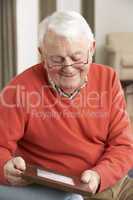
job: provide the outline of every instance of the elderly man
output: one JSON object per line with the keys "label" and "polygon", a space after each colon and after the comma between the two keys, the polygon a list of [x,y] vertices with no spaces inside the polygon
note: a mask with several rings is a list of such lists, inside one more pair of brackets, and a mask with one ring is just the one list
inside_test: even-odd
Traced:
{"label": "elderly man", "polygon": [[[76,200],[85,198],[88,199],[110,199],[129,200],[133,194],[132,190],[133,182],[126,174],[133,165],[133,138],[131,132],[129,119],[125,109],[126,106],[121,86],[116,73],[112,68],[98,64],[92,63],[92,59],[95,49],[95,41],[92,32],[84,18],[77,12],[56,12],[42,21],[39,28],[39,51],[41,55],[42,62],[28,69],[21,74],[15,77],[3,90],[0,97],[0,180],[1,184],[8,184],[12,186],[0,186],[0,199],[38,199],[57,200],[71,199]],[[44,187],[32,185],[25,187],[21,186],[28,184],[21,175],[26,168],[26,163],[35,164],[42,167],[46,167],[50,169],[66,175],[73,175],[79,177],[83,183],[88,184],[89,190],[92,194],[91,198],[59,191]]]}

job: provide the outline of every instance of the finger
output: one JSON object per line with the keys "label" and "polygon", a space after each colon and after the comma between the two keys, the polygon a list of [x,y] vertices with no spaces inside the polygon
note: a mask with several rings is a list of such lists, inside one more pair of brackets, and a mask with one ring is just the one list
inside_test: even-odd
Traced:
{"label": "finger", "polygon": [[23,158],[19,157],[15,157],[17,158],[12,159],[12,161],[14,165],[14,166],[16,169],[24,171],[26,168],[26,164]]}
{"label": "finger", "polygon": [[86,171],[84,172],[83,173],[81,177],[81,181],[85,183],[89,183],[90,179],[92,174]]}
{"label": "finger", "polygon": [[8,167],[7,169],[6,167],[6,175],[9,176],[7,175],[20,176],[22,173],[22,171],[15,168],[12,162],[13,161],[9,162]]}
{"label": "finger", "polygon": [[94,176],[91,176],[89,183],[89,187],[93,194],[95,194],[97,190],[98,186],[97,180],[96,180]]}

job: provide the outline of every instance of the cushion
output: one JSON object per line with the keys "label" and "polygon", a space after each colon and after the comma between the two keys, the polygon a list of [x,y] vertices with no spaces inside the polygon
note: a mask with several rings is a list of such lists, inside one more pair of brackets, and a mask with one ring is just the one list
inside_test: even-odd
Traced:
{"label": "cushion", "polygon": [[129,68],[133,68],[133,54],[126,54],[122,56],[121,61],[121,65],[124,67]]}

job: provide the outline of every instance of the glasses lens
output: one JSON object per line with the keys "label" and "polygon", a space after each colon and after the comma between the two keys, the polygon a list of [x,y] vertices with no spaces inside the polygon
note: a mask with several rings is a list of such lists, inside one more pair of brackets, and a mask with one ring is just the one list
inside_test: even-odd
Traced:
{"label": "glasses lens", "polygon": [[86,64],[88,64],[88,57],[86,61],[87,62],[75,62],[69,65],[65,64],[67,65],[63,64],[65,63],[60,60],[56,60],[56,62],[53,61],[55,60],[47,59],[48,66],[50,69],[57,68],[61,68],[67,66],[65,67],[69,66],[73,66],[75,68],[81,68],[85,67]]}

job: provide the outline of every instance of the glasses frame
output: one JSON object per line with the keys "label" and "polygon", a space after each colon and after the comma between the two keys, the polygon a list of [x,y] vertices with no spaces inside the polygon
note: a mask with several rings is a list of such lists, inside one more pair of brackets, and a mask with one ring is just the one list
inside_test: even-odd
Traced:
{"label": "glasses frame", "polygon": [[[72,66],[76,65],[74,66],[78,65],[82,65],[80,67],[82,68],[89,63],[90,58],[93,58],[89,55],[91,55],[90,52],[90,51],[88,48],[87,55],[87,61],[85,62],[76,62],[68,65],[66,64],[61,63],[63,64],[54,64],[50,65],[48,61],[48,60],[47,56],[48,57],[45,53],[45,58],[47,62],[47,65],[49,69],[59,68],[70,67],[68,66]],[[79,68],[78,66],[77,68]]]}

